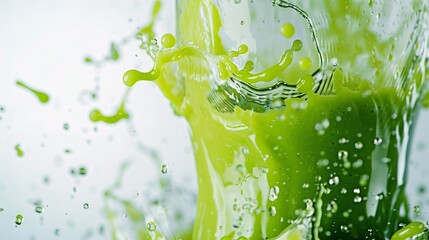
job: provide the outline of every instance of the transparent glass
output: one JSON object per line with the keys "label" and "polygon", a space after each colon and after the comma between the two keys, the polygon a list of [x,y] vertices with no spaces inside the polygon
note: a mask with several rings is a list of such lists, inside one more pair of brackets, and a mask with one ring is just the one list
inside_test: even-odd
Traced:
{"label": "transparent glass", "polygon": [[427,86],[428,2],[419,0],[377,1],[309,1],[267,1],[177,0],[177,42],[199,52],[168,63],[161,79],[157,83],[171,101],[176,113],[186,118],[190,126],[199,182],[197,214],[192,239],[289,239],[298,236],[302,239],[388,239],[401,227],[410,222],[405,188],[406,184],[408,147],[410,143],[415,119]]}

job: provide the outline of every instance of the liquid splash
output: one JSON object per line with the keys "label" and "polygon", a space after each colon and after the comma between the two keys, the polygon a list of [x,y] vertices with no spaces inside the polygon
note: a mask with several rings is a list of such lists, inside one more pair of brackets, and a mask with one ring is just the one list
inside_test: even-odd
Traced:
{"label": "liquid splash", "polygon": [[48,103],[50,98],[49,95],[39,90],[32,88],[21,81],[16,81],[16,85],[17,85],[29,91],[35,95],[42,104],[44,104]]}
{"label": "liquid splash", "polygon": [[19,144],[18,143],[15,147],[16,153],[18,157],[23,157],[24,156],[24,152],[21,148]]}
{"label": "liquid splash", "polygon": [[130,115],[129,114],[125,108],[125,104],[129,93],[129,91],[127,91],[122,100],[119,107],[113,115],[106,115],[102,113],[99,109],[95,109],[91,111],[89,117],[92,122],[101,122],[99,121],[109,124],[114,124],[122,120],[124,120],[129,119]]}

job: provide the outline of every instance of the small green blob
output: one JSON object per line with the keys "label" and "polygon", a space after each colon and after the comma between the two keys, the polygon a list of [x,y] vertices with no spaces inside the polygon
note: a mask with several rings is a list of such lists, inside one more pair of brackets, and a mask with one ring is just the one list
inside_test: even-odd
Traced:
{"label": "small green blob", "polygon": [[90,120],[93,122],[97,122],[101,121],[108,124],[114,124],[124,119],[128,119],[129,115],[125,108],[125,102],[127,98],[128,94],[128,92],[127,92],[122,101],[120,106],[117,110],[115,114],[111,115],[112,116],[103,115],[100,110],[96,109],[92,110],[89,115]]}
{"label": "small green blob", "polygon": [[0,212],[3,212],[5,210],[2,208],[0,208]]}
{"label": "small green blob", "polygon": [[21,225],[23,222],[23,216],[21,214],[17,214],[19,215],[16,215],[15,224],[17,225]]}
{"label": "small green blob", "polygon": [[294,25],[290,23],[288,23],[284,24],[281,28],[281,34],[286,37],[289,38],[293,37],[293,36],[295,33],[295,29]]}
{"label": "small green blob", "polygon": [[312,63],[311,59],[307,57],[304,57],[299,60],[299,65],[301,69],[305,70],[309,70],[311,68],[312,64]]}
{"label": "small green blob", "polygon": [[156,230],[156,224],[154,222],[151,222],[147,223],[147,229],[151,232],[152,232]]}
{"label": "small green blob", "polygon": [[0,112],[4,112],[5,111],[5,107],[4,106],[0,106]]}
{"label": "small green blob", "polygon": [[248,46],[244,44],[243,44],[239,46],[238,50],[239,54],[244,54],[248,52]]}
{"label": "small green blob", "polygon": [[16,84],[21,87],[28,90],[34,94],[35,94],[37,98],[38,98],[40,102],[44,104],[48,102],[49,102],[49,95],[45,93],[34,89],[25,84],[21,81],[16,81]]}
{"label": "small green blob", "polygon": [[84,60],[85,63],[92,63],[93,61],[94,60],[90,57],[85,57]]}
{"label": "small green blob", "polygon": [[113,61],[117,61],[120,57],[119,53],[119,49],[117,45],[116,44],[112,42],[110,48],[110,56],[107,58],[113,60]]}
{"label": "small green blob", "polygon": [[176,39],[175,38],[172,34],[168,33],[162,36],[161,41],[162,46],[166,48],[170,48],[174,47],[176,43]]}
{"label": "small green blob", "polygon": [[403,228],[399,230],[392,236],[391,240],[406,240],[423,233],[425,230],[425,226],[423,223],[419,222],[412,222]]}
{"label": "small green blob", "polygon": [[37,205],[35,208],[35,212],[40,214],[43,213],[44,210],[42,206],[41,205]]}
{"label": "small green blob", "polygon": [[89,204],[88,203],[84,203],[83,206],[84,209],[89,209]]}
{"label": "small green blob", "polygon": [[68,123],[64,123],[63,126],[64,130],[69,130],[69,124]]}
{"label": "small green blob", "polygon": [[24,155],[24,153],[19,144],[18,143],[15,147],[16,152],[18,157],[23,157]]}
{"label": "small green blob", "polygon": [[84,167],[80,167],[79,170],[79,175],[84,176],[87,174],[87,169]]}
{"label": "small green blob", "polygon": [[161,170],[162,174],[166,174],[168,171],[168,166],[164,164],[163,166],[162,164]]}

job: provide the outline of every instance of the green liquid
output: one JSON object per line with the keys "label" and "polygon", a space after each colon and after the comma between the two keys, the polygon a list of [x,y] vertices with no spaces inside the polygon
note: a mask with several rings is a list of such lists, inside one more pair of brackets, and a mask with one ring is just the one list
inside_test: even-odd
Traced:
{"label": "green liquid", "polygon": [[[179,21],[179,34],[181,42],[192,43],[173,48],[176,41],[169,35],[164,36],[162,42],[164,48],[156,57],[153,69],[149,72],[129,71],[124,75],[124,85],[131,86],[141,80],[155,81],[171,103],[176,113],[186,118],[190,126],[198,174],[199,192],[196,218],[193,231],[193,239],[381,239],[391,238],[397,240],[423,233],[419,224],[412,224],[394,235],[400,223],[408,223],[408,205],[405,193],[405,176],[407,151],[412,129],[412,121],[420,104],[409,106],[408,89],[389,87],[385,75],[372,82],[355,77],[350,83],[345,81],[346,75],[339,69],[333,73],[333,90],[332,94],[320,95],[313,92],[315,81],[311,75],[305,74],[295,84],[298,91],[305,94],[306,98],[289,98],[276,107],[268,109],[242,99],[236,105],[226,106],[229,102],[220,100],[221,107],[209,99],[211,94],[217,91],[215,97],[233,95],[224,89],[213,87],[213,64],[219,78],[225,81],[232,77],[248,84],[272,81],[295,61],[302,70],[310,70],[313,62],[308,58],[294,59],[294,54],[302,49],[302,44],[298,39],[282,55],[279,62],[259,72],[253,72],[253,62],[247,62],[242,70],[231,59],[247,53],[248,45],[241,45],[238,50],[226,51],[218,33],[222,26],[219,10],[209,1],[184,0]],[[417,85],[419,99],[422,92],[422,72],[416,71],[406,80]],[[294,35],[295,28],[287,23],[280,30],[283,36],[289,38]],[[338,43],[338,56],[347,60],[347,45]],[[381,51],[390,52],[390,44],[380,46]],[[372,49],[366,42],[358,46],[365,49]],[[370,39],[376,42],[376,36],[368,35]],[[381,63],[376,63],[375,68],[382,67]],[[338,29],[344,26],[331,26]]]}
{"label": "green liquid", "polygon": [[27,85],[21,81],[17,81],[16,84],[21,87],[29,91],[35,95],[41,103],[45,104],[49,102],[49,95],[41,91],[36,90]]}

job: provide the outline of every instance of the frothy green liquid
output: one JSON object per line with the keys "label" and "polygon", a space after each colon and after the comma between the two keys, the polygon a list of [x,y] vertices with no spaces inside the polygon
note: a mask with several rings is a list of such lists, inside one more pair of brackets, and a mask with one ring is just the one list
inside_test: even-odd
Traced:
{"label": "frothy green liquid", "polygon": [[[385,85],[389,80],[379,74],[379,79],[364,80],[355,76],[351,83],[345,80],[349,76],[338,67],[332,74],[332,92],[325,94],[315,93],[316,81],[308,72],[292,83],[301,96],[275,100],[272,107],[264,107],[214,83],[214,78],[225,82],[234,79],[249,85],[273,81],[296,60],[302,71],[312,68],[311,58],[294,59],[294,54],[302,49],[303,43],[297,39],[282,55],[279,62],[259,72],[254,71],[254,63],[248,61],[241,70],[232,59],[248,52],[248,46],[244,44],[237,50],[226,51],[218,34],[222,23],[218,8],[210,1],[183,1],[182,12],[179,21],[179,34],[184,45],[174,48],[176,40],[170,35],[165,35],[161,41],[164,48],[157,55],[153,69],[149,72],[129,71],[124,75],[124,85],[131,86],[142,79],[155,81],[170,101],[176,113],[185,117],[191,128],[192,140],[198,173],[199,189],[197,212],[192,239],[384,239],[391,238],[397,240],[424,233],[419,223],[413,223],[394,235],[400,224],[408,223],[408,206],[405,191],[405,177],[407,150],[412,129],[412,121],[419,106],[426,73],[420,69],[410,67],[410,76],[406,79],[417,91]],[[294,35],[295,27],[286,22],[279,31],[288,39]],[[392,47],[382,45],[380,52]],[[410,98],[418,99],[410,105]],[[367,36],[375,41],[376,36]],[[364,49],[370,47],[358,45]]]}

